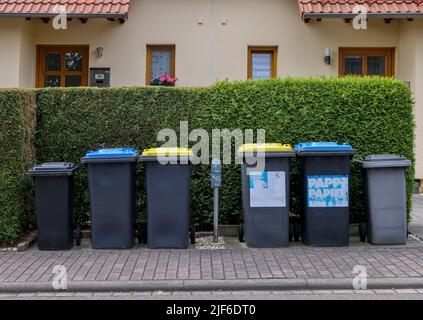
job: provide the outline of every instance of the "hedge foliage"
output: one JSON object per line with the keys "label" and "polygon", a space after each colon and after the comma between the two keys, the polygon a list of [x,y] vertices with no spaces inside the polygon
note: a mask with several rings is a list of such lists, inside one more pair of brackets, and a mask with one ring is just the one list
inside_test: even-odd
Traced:
{"label": "hedge foliage", "polygon": [[[350,142],[358,151],[357,157],[378,153],[389,153],[402,154],[413,160],[413,100],[409,89],[400,81],[383,78],[347,78],[284,79],[228,83],[222,82],[208,88],[157,88],[75,89],[44,89],[36,91],[37,117],[36,146],[37,161],[71,161],[79,163],[80,159],[87,150],[108,147],[133,147],[140,150],[157,145],[157,133],[164,128],[171,128],[178,132],[180,121],[189,121],[190,129],[202,128],[210,132],[214,129],[266,129],[266,140],[272,142],[295,143],[308,140]],[[212,192],[209,179],[209,167],[204,165],[194,167],[192,183],[192,218],[203,228],[208,228],[212,221]],[[238,222],[242,214],[239,165],[226,165],[223,172],[224,186],[221,192],[221,222],[229,224]],[[76,178],[76,204],[77,218],[80,223],[89,223],[89,206],[85,168],[80,168]],[[359,220],[363,211],[363,204],[361,175],[357,165],[353,163],[351,206],[353,222]],[[145,214],[144,169],[139,165],[137,206],[140,220]],[[294,162],[292,196],[293,203],[292,214],[298,214],[298,194],[299,190],[297,166]],[[407,188],[409,209],[413,187],[414,171],[412,167],[408,173]],[[20,140],[8,142],[10,146],[20,146]],[[9,105],[16,105],[19,100],[17,96]],[[1,204],[2,211],[7,206],[7,202]],[[14,211],[7,209],[9,215]],[[2,181],[2,189],[6,188]]]}
{"label": "hedge foliage", "polygon": [[35,159],[34,145],[35,123],[35,95],[33,91],[19,90],[10,90],[6,91],[0,90],[0,117],[1,121],[0,138],[0,243],[4,242],[9,243],[17,240],[23,229],[28,228],[33,221],[33,212],[32,185],[31,181],[26,174],[27,169],[34,163]]}
{"label": "hedge foliage", "polygon": [[[67,90],[53,89],[38,90],[37,95],[37,112],[38,116],[37,137],[37,158],[39,162],[60,161],[69,161],[78,163],[87,150],[95,150],[99,148],[109,148],[126,146],[141,150],[153,146],[159,146],[156,141],[158,132],[163,128],[173,128],[177,130],[181,121],[191,119],[194,108],[199,102],[198,90],[194,89],[177,90],[166,88],[130,88],[128,89],[71,89]],[[82,224],[89,222],[89,210],[88,193],[85,168],[81,167],[77,172],[75,179],[76,195],[76,208],[78,222]],[[145,217],[145,193],[139,191],[137,199],[137,209]],[[139,166],[138,179],[138,186],[142,187],[144,183],[143,167]]]}
{"label": "hedge foliage", "polygon": [[[283,80],[229,83],[220,83],[206,92],[205,102],[197,110],[195,120],[197,125],[209,129],[214,127],[234,129],[261,128],[266,130],[266,141],[295,144],[302,141],[327,141],[350,142],[358,151],[355,159],[372,154],[401,154],[414,161],[413,146],[414,137],[413,100],[409,89],[401,81],[384,78],[365,78],[348,77],[342,78],[288,79]],[[241,199],[239,187],[239,167],[226,170],[225,182],[230,181],[223,189],[224,202],[229,210],[224,212],[226,217],[234,214],[232,221],[241,214]],[[351,213],[353,222],[358,222],[363,217],[364,207],[361,172],[357,164],[353,162],[352,166],[351,193]],[[298,161],[295,161],[292,172],[292,214],[298,214],[300,206],[298,201],[301,188],[299,184]],[[407,189],[408,197],[408,210],[411,210],[411,198],[413,190],[414,167],[408,171]]]}

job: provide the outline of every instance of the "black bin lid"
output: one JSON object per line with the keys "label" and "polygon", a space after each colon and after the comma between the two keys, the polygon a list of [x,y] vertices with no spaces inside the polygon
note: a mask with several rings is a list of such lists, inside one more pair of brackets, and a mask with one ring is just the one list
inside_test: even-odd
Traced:
{"label": "black bin lid", "polygon": [[363,160],[359,161],[363,168],[391,168],[396,167],[401,168],[407,168],[412,165],[411,161],[404,156],[400,155],[383,154],[381,155],[372,155],[366,156]]}
{"label": "black bin lid", "polygon": [[408,160],[404,157],[406,156],[398,155],[385,154],[383,155],[370,155],[365,157],[364,160],[367,161],[391,161]]}
{"label": "black bin lid", "polygon": [[45,163],[38,165],[37,165],[32,169],[29,171],[29,175],[32,176],[53,176],[51,175],[58,176],[68,176],[73,175],[73,172],[78,168],[74,163],[66,162],[48,162],[50,163]]}

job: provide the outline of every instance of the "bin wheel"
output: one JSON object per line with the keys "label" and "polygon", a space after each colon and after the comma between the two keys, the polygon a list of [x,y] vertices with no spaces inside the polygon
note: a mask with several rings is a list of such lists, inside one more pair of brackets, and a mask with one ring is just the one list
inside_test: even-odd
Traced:
{"label": "bin wheel", "polygon": [[299,242],[301,237],[301,226],[297,221],[295,224],[294,222],[293,229],[293,237],[295,242]]}
{"label": "bin wheel", "polygon": [[239,242],[241,243],[245,242],[244,233],[244,224],[242,223],[240,223],[238,229]]}
{"label": "bin wheel", "polygon": [[139,244],[146,244],[147,242],[147,224],[145,223],[141,223],[138,225],[137,236],[137,237]]}
{"label": "bin wheel", "polygon": [[289,222],[289,242],[293,242],[294,236],[294,224],[293,222]]}
{"label": "bin wheel", "polygon": [[367,224],[365,223],[360,223],[359,226],[359,232],[360,240],[361,242],[365,242],[367,237]]}
{"label": "bin wheel", "polygon": [[82,233],[81,226],[77,225],[79,226],[76,226],[75,233],[75,241],[77,246],[80,246],[82,241]]}
{"label": "bin wheel", "polygon": [[193,224],[192,226],[191,224],[190,231],[190,243],[193,245],[195,245],[196,241],[196,231],[195,224]]}

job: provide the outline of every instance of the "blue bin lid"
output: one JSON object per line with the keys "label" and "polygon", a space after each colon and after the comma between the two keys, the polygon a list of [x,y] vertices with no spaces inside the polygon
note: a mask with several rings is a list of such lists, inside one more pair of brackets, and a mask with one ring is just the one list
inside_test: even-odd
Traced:
{"label": "blue bin lid", "polygon": [[112,149],[99,149],[96,151],[88,151],[85,156],[86,159],[95,159],[114,158],[131,158],[136,157],[140,154],[139,153],[138,151],[132,148],[114,148]]}
{"label": "blue bin lid", "polygon": [[303,142],[301,143],[300,143],[295,146],[295,150],[300,151],[348,151],[353,150],[352,146],[348,143],[340,144],[336,142]]}

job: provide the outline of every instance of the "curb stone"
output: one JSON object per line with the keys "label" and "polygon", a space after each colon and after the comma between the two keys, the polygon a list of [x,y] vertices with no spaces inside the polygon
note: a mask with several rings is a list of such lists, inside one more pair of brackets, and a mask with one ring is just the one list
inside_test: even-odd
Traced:
{"label": "curb stone", "polygon": [[[69,283],[66,292],[133,292],[156,291],[243,291],[252,290],[256,291],[265,290],[276,290],[280,291],[297,290],[353,290],[352,283],[352,279],[344,278],[340,279],[268,279],[246,280],[179,280],[147,281],[87,281],[81,282],[73,281]],[[381,289],[423,289],[423,278],[375,278],[373,279],[368,279],[367,288],[372,290]],[[51,283],[4,282],[0,284],[0,293],[58,292],[62,292],[54,290]]]}

